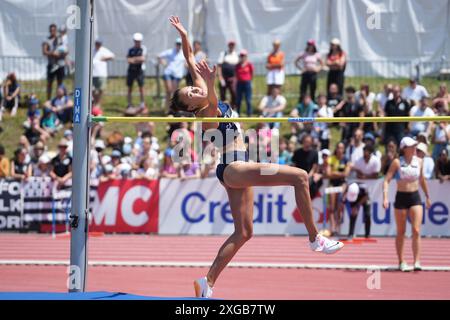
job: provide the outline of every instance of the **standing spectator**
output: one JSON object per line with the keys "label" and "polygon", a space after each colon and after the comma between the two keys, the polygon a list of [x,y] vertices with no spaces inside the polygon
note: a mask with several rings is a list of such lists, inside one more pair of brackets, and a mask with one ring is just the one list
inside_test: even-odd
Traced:
{"label": "standing spectator", "polygon": [[249,118],[252,114],[252,107],[251,103],[252,97],[252,82],[254,70],[253,64],[248,61],[248,54],[247,50],[241,50],[239,57],[240,57],[239,63],[236,66],[237,91],[237,98],[236,102],[238,115],[240,112],[242,98],[245,97],[247,108],[247,115]]}
{"label": "standing spectator", "polygon": [[36,177],[49,177],[50,175],[51,170],[50,163],[51,159],[45,154],[44,154],[39,157],[38,162],[36,166],[33,170],[33,176]]}
{"label": "standing spectator", "polygon": [[[203,60],[207,60],[207,56],[205,52],[202,49],[201,42],[197,40],[194,40],[193,45],[193,51],[196,64],[197,63]],[[193,80],[191,75],[190,72],[187,72],[185,78],[187,87],[188,86],[193,86]]]}
{"label": "standing spectator", "polygon": [[341,96],[343,95],[344,87],[344,80],[345,82],[344,74],[347,60],[346,53],[342,50],[340,40],[335,38],[330,41],[330,48],[329,52],[327,56],[326,64],[329,69],[327,80],[327,89],[329,89],[332,82],[338,86],[338,91]]}
{"label": "standing spectator", "polygon": [[64,61],[65,75],[66,75],[70,74],[70,70],[69,49],[69,41],[66,27],[64,24],[60,26],[59,31],[59,45],[57,49],[58,50],[60,54],[64,55]]}
{"label": "standing spectator", "polygon": [[355,161],[352,169],[356,174],[357,179],[377,179],[381,169],[381,160],[375,155],[375,151],[373,145],[364,146],[362,156]]}
{"label": "standing spectator", "polygon": [[[316,132],[320,142],[320,149],[328,149],[330,140],[331,132],[330,134],[329,124],[324,122],[317,122],[314,124]],[[318,97],[319,108],[317,113],[317,117],[328,118],[332,118],[334,115],[333,109],[327,105],[327,100],[325,94],[320,94]]]}
{"label": "standing spectator", "polygon": [[435,165],[434,161],[428,154],[428,145],[422,142],[421,142],[417,145],[416,152],[417,156],[423,161],[423,174],[426,180],[432,179],[435,171]]}
{"label": "standing spectator", "polygon": [[334,110],[338,104],[342,101],[342,95],[339,94],[339,88],[336,83],[332,83],[328,89],[327,98],[327,104],[334,112]]}
{"label": "standing spectator", "polygon": [[368,106],[369,111],[370,110],[373,110],[373,104],[376,98],[376,97],[375,93],[370,91],[370,88],[368,84],[363,84],[360,86],[360,90],[355,93],[355,99],[358,100],[361,98],[364,98]]}
{"label": "standing spectator", "polygon": [[230,40],[228,43],[228,49],[221,52],[218,60],[217,69],[217,73],[219,78],[220,92],[220,99],[223,101],[227,100],[226,97],[226,92],[228,88],[230,95],[230,102],[233,108],[236,106],[236,85],[235,68],[239,61],[239,57],[235,49],[236,44],[234,40]]}
{"label": "standing spectator", "polygon": [[170,49],[165,50],[158,55],[158,63],[163,65],[165,68],[163,74],[164,85],[165,85],[166,96],[165,100],[166,110],[168,110],[172,96],[175,90],[178,89],[180,81],[184,77],[186,72],[185,65],[185,61],[182,50],[181,45],[181,39],[177,38],[175,42],[175,47]]}
{"label": "standing spectator", "polygon": [[382,175],[386,175],[387,172],[390,166],[394,159],[398,158],[399,154],[398,153],[398,146],[395,140],[391,139],[392,140],[389,140],[386,146],[386,152],[381,158],[381,171]]}
{"label": "standing spectator", "polygon": [[51,24],[49,27],[49,37],[43,42],[42,47],[42,51],[43,55],[47,57],[48,61],[47,68],[47,100],[50,100],[52,93],[52,85],[56,77],[58,87],[62,85],[65,75],[65,58],[67,53],[61,52],[58,48],[61,44],[61,40],[57,34],[57,28],[56,24]]}
{"label": "standing spectator", "polygon": [[448,153],[447,149],[442,149],[436,162],[436,178],[440,180],[441,184],[442,182],[450,180],[450,161],[448,157]]}
{"label": "standing spectator", "polygon": [[[280,94],[280,89],[277,87],[271,87],[270,95],[264,96],[259,104],[258,108],[262,113],[263,117],[283,117],[283,110],[285,109],[287,102],[286,98]],[[269,128],[280,128],[280,123],[269,123]]]}
{"label": "standing spectator", "polygon": [[28,153],[27,149],[21,147],[17,149],[16,149],[14,153],[14,157],[12,161],[11,162],[11,177],[15,179],[19,179],[22,181],[26,180],[30,177],[32,176],[32,168],[29,162],[26,161],[26,160]]}
{"label": "standing spectator", "polygon": [[[429,106],[429,98],[423,95],[418,105],[413,106],[410,111],[410,117],[426,117],[435,116],[435,114]],[[430,135],[432,127],[432,121],[420,121],[418,122],[410,122],[409,125],[410,129],[410,133],[414,138],[420,133],[425,133],[427,137]]]}
{"label": "standing spectator", "polygon": [[380,116],[384,116],[385,104],[386,106],[387,101],[388,101],[393,99],[393,88],[392,84],[388,83],[384,85],[384,88],[383,92],[378,93],[376,97],[376,100],[378,104],[377,114]]}
{"label": "standing spectator", "polygon": [[314,101],[317,84],[317,76],[324,64],[317,50],[316,45],[314,40],[309,40],[306,47],[305,51],[298,56],[295,61],[296,67],[301,71],[302,75],[300,89],[300,101],[307,92],[308,86],[310,90],[310,95]]}
{"label": "standing spectator", "polygon": [[8,177],[10,174],[10,169],[9,162],[8,158],[5,157],[5,151],[4,146],[0,144],[0,179]]}
{"label": "standing spectator", "polygon": [[102,39],[96,39],[95,43],[95,47],[93,55],[93,67],[92,71],[94,92],[93,93],[94,98],[93,105],[100,105],[102,96],[107,85],[108,72],[107,67],[107,62],[112,60],[116,57],[110,50],[102,45]]}
{"label": "standing spectator", "polygon": [[[127,59],[128,64],[127,79],[127,85],[128,89],[127,100],[128,104],[126,114],[130,115],[145,114],[149,112],[145,105],[144,94],[144,80],[145,62],[147,55],[147,49],[142,43],[143,39],[143,35],[140,33],[135,33],[133,36],[134,46],[128,50]],[[133,83],[136,79],[139,88],[140,98],[140,105],[137,109],[132,106],[132,93]]]}
{"label": "standing spectator", "polygon": [[441,114],[448,113],[449,111],[450,94],[448,92],[447,87],[445,83],[441,83],[439,87],[439,91],[435,98],[433,100],[432,105],[433,103],[433,108],[436,113]]}
{"label": "standing spectator", "polygon": [[370,207],[369,192],[368,187],[365,183],[355,182],[349,185],[345,190],[342,198],[344,202],[347,201],[350,207],[350,216],[349,231],[348,238],[353,240],[354,234],[354,230],[357,217],[361,207],[363,208],[364,219],[365,229],[365,238],[369,238],[370,234],[371,220]]}
{"label": "standing spectator", "polygon": [[280,49],[281,41],[277,39],[273,43],[273,48],[272,52],[268,55],[266,67],[267,71],[268,69],[266,80],[268,86],[267,90],[268,94],[273,86],[280,88],[284,84],[285,78],[284,68],[285,64],[285,54]]}
{"label": "standing spectator", "polygon": [[428,97],[429,95],[425,87],[417,83],[417,79],[413,77],[409,79],[409,86],[405,87],[402,92],[402,98],[406,100],[412,105],[416,105],[422,98],[423,97]]}
{"label": "standing spectator", "polygon": [[52,169],[50,173],[50,176],[56,185],[56,188],[59,189],[66,187],[72,177],[72,158],[68,154],[67,150],[68,146],[66,139],[62,138],[58,145],[58,153],[51,161]]}
{"label": "standing spectator", "polygon": [[363,143],[364,132],[360,129],[359,128],[355,130],[355,131],[349,145],[347,146],[345,154],[346,158],[353,164],[359,159],[363,156],[363,150],[365,146],[364,141]]}
{"label": "standing spectator", "polygon": [[[305,94],[302,99],[300,103],[291,111],[290,116],[292,117],[313,118],[318,109],[318,107],[312,100],[310,95]],[[291,126],[291,130],[292,134],[297,134],[300,130],[300,135],[305,132],[311,133],[313,127],[311,123],[292,122]]]}
{"label": "standing spectator", "polygon": [[[345,117],[361,117],[365,114],[363,108],[355,98],[355,88],[350,86],[346,88],[346,100],[342,100],[336,107],[334,110],[335,115]],[[355,130],[358,128],[362,129],[364,123],[340,123],[342,130],[342,140],[346,145],[350,140]]]}
{"label": "standing spectator", "polygon": [[[67,93],[67,89],[63,86],[59,86],[57,90],[56,95],[50,102],[51,107],[53,111],[56,115],[60,122],[64,125],[72,122],[73,118],[73,108],[74,104],[72,99],[70,99]],[[48,106],[48,102],[46,102],[45,105]]]}
{"label": "standing spectator", "polygon": [[[20,85],[17,80],[16,76],[14,72],[8,74],[5,83],[3,90],[4,90],[4,106],[7,109],[10,111],[11,116],[15,116],[20,102]],[[1,105],[0,104],[0,108],[4,107]]]}
{"label": "standing spectator", "polygon": [[432,142],[434,146],[432,154],[433,160],[434,158],[435,162],[440,155],[442,150],[447,148],[448,144],[448,142],[450,139],[450,125],[445,122],[441,121],[436,123],[433,126],[432,133],[433,131],[432,138]]}
{"label": "standing spectator", "polygon": [[[407,100],[403,99],[401,95],[401,91],[400,86],[396,85],[393,88],[393,99],[388,101],[385,106],[385,116],[389,117],[392,116],[408,117],[410,110],[410,105]],[[399,145],[402,138],[406,135],[407,123],[403,122],[399,122],[391,123],[390,122],[385,124],[384,143],[387,143],[390,139],[394,139],[397,145]]]}

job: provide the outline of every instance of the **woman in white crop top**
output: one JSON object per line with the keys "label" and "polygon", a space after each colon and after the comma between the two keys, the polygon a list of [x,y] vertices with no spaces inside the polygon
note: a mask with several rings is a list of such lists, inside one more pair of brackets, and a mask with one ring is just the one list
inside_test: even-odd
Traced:
{"label": "woman in white crop top", "polygon": [[404,237],[406,228],[407,216],[409,214],[412,226],[412,232],[413,238],[412,245],[414,260],[414,270],[421,270],[420,261],[420,230],[423,214],[423,208],[421,198],[419,192],[419,183],[426,197],[426,207],[429,208],[431,204],[428,191],[428,187],[423,172],[423,164],[421,159],[416,156],[416,149],[417,141],[409,137],[404,137],[401,141],[400,148],[403,152],[403,156],[394,160],[391,164],[385,177],[383,188],[384,201],[383,205],[385,209],[389,209],[388,188],[390,182],[393,178],[397,180],[397,191],[394,205],[397,230],[396,243],[396,248],[399,261],[399,267],[401,271],[407,271],[408,267],[403,258],[403,251]]}

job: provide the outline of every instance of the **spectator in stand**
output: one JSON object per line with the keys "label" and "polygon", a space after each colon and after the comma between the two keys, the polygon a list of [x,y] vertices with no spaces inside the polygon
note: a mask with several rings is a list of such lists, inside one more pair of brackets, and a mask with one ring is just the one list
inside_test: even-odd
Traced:
{"label": "spectator in stand", "polygon": [[15,150],[13,159],[11,162],[11,177],[23,181],[27,180],[28,178],[32,176],[32,169],[31,165],[27,160],[28,151],[24,148],[20,147],[19,148]]}
{"label": "spectator in stand", "polygon": [[374,149],[374,153],[381,161],[382,156],[381,152],[377,149],[376,143],[376,139],[374,135],[372,133],[368,132],[369,133],[365,133],[363,138],[363,142],[365,145],[366,146],[372,146]]}
{"label": "spectator in stand", "polygon": [[337,85],[338,84],[332,83],[328,89],[327,98],[328,101],[327,102],[328,107],[332,108],[333,111],[342,100],[342,95],[339,94],[339,89]]}
{"label": "spectator in stand", "polygon": [[[400,86],[396,85],[393,88],[393,99],[388,101],[385,106],[385,116],[389,117],[392,116],[408,117],[410,112],[410,105],[408,101],[401,97],[401,90]],[[384,143],[386,143],[393,138],[398,146],[402,138],[406,135],[407,131],[407,123],[403,122],[396,122],[394,123],[386,123],[385,126],[384,139]]]}
{"label": "spectator in stand", "polygon": [[302,75],[301,79],[300,92],[300,100],[302,100],[302,97],[306,94],[309,86],[310,93],[309,93],[313,100],[315,99],[315,95],[317,84],[317,76],[324,64],[324,63],[319,54],[316,47],[315,41],[311,39],[312,40],[308,40],[305,51],[298,56],[295,61],[295,66],[300,70]]}
{"label": "spectator in stand", "polygon": [[292,163],[293,152],[289,149],[287,140],[283,137],[281,137],[280,140],[279,147],[278,164],[280,164],[291,165]]}
{"label": "spectator in stand", "polygon": [[239,57],[239,62],[236,66],[236,70],[235,70],[237,82],[237,93],[236,102],[237,110],[238,114],[241,114],[240,110],[243,96],[245,98],[247,109],[247,115],[249,118],[252,114],[252,107],[251,103],[252,97],[252,82],[254,70],[253,64],[248,61],[248,54],[247,50],[241,50]]}
{"label": "spectator in stand", "polygon": [[[318,109],[318,107],[307,93],[303,97],[301,102],[291,111],[290,116],[293,117],[301,117],[310,118],[314,117]],[[295,135],[299,134],[307,133],[311,133],[313,127],[312,123],[291,122],[291,133]]]}
{"label": "spectator in stand", "polygon": [[375,154],[375,150],[372,145],[364,146],[362,156],[355,161],[353,165],[352,169],[356,174],[356,179],[377,179],[379,175],[381,168],[381,160]]}
{"label": "spectator in stand", "polygon": [[[355,88],[350,86],[345,89],[346,95],[346,99],[341,101],[334,110],[335,116],[344,117],[361,117],[365,114],[363,108],[355,98]],[[362,129],[364,123],[340,123],[342,130],[342,141],[346,144],[348,144],[355,130],[358,128]]]}
{"label": "spectator in stand", "polygon": [[70,70],[71,64],[70,66],[69,51],[69,40],[67,32],[67,29],[65,24],[64,24],[59,27],[59,36],[58,34],[59,41],[59,45],[57,48],[57,50],[59,54],[64,56],[64,63],[65,75],[69,75],[70,74]]}
{"label": "spectator in stand", "polygon": [[387,101],[392,100],[393,98],[393,85],[389,83],[388,83],[384,85],[384,89],[383,92],[378,93],[376,97],[376,100],[378,104],[377,114],[380,116],[384,116],[384,112]]}
{"label": "spectator in stand", "polygon": [[[410,111],[410,117],[426,117],[435,116],[435,114],[429,106],[429,98],[426,96],[422,96],[418,105],[413,106]],[[420,132],[425,133],[427,137],[430,135],[432,127],[432,121],[421,121],[417,122],[409,122],[410,134],[415,138]]]}
{"label": "spectator in stand", "polygon": [[158,55],[158,63],[164,66],[163,78],[165,87],[166,95],[165,100],[166,110],[168,110],[172,96],[175,90],[178,89],[180,81],[186,75],[185,61],[182,50],[181,45],[181,38],[177,38],[175,42],[175,47],[170,49],[165,50]]}
{"label": "spectator in stand", "polygon": [[357,217],[361,207],[363,208],[363,217],[365,225],[365,238],[369,238],[370,234],[371,220],[370,207],[369,192],[368,187],[365,183],[357,182],[353,182],[347,187],[346,187],[342,197],[344,206],[347,202],[350,208],[350,216],[349,231],[348,238],[353,240],[354,234],[354,230]]}
{"label": "spectator in stand", "polygon": [[53,111],[51,107],[47,105],[44,105],[43,110],[43,114],[40,120],[40,125],[43,130],[44,130],[52,137],[56,134],[59,125],[59,121],[56,115]]}
{"label": "spectator in stand", "polygon": [[445,83],[441,83],[439,87],[439,91],[435,98],[434,98],[432,102],[432,106],[436,114],[447,114],[449,111],[450,94],[448,92],[447,87]]}
{"label": "spectator in stand", "polygon": [[[330,134],[329,124],[324,122],[316,122],[314,125],[315,131],[319,139],[320,143],[320,149],[328,149],[330,140],[331,132]],[[327,100],[325,94],[319,94],[318,99],[319,108],[317,113],[317,117],[328,118],[332,118],[334,115],[333,109],[327,105]]]}
{"label": "spectator in stand", "polygon": [[72,158],[68,154],[67,150],[68,146],[66,139],[62,138],[58,145],[58,153],[51,161],[52,169],[50,173],[50,176],[56,185],[56,189],[61,189],[69,186],[72,176]]}
{"label": "spectator in stand", "polygon": [[135,178],[139,178],[143,179],[152,180],[158,179],[158,168],[159,167],[155,166],[155,163],[151,157],[147,156],[141,160],[141,161],[135,175]]}
{"label": "spectator in stand", "polygon": [[422,98],[423,96],[428,97],[429,95],[425,87],[417,83],[417,79],[413,77],[409,79],[409,86],[405,87],[402,92],[402,95],[401,95],[403,99],[408,101],[410,105],[417,105]]}
{"label": "spectator in stand", "polygon": [[[335,152],[328,161],[328,165],[326,175],[329,179],[330,186],[335,187],[345,187],[346,183],[346,180],[350,173],[351,168],[351,164],[345,156],[345,145],[343,142],[339,142],[336,146]],[[339,234],[340,230],[340,225],[342,221],[342,217],[343,209],[340,199],[341,195],[340,193],[331,193],[330,196],[329,208],[330,210],[330,217],[331,231],[332,235]]]}
{"label": "spectator in stand", "polygon": [[[213,143],[209,143],[205,148],[205,149],[201,165],[201,178],[212,177],[216,176],[215,175],[216,169],[218,165],[220,162],[219,154],[217,149],[214,145]],[[208,153],[207,150],[211,150]]]}
{"label": "spectator in stand", "polygon": [[[375,117],[375,114],[373,110],[369,105],[366,98],[362,95],[361,94],[358,100],[359,105],[361,105],[363,109],[363,116],[366,117]],[[370,133],[374,135],[374,136],[378,136],[380,132],[379,131],[379,127],[377,122],[364,122],[362,126],[362,129],[364,133]]]}
{"label": "spectator in stand", "polygon": [[[4,104],[4,107],[9,110],[12,117],[14,117],[17,113],[18,108],[20,101],[20,91],[21,89],[14,72],[8,74],[3,88]],[[3,105],[0,105],[2,109]]]}
{"label": "spectator in stand", "polygon": [[303,146],[295,151],[292,157],[292,163],[294,167],[300,168],[304,170],[308,173],[310,177],[317,171],[318,161],[318,152],[313,149],[313,140],[311,135],[305,134],[301,142]]}
{"label": "spectator in stand", "polygon": [[436,167],[435,165],[436,171],[436,178],[440,180],[441,183],[450,180],[450,161],[448,157],[448,153],[447,149],[442,149],[436,162]]}
{"label": "spectator in stand", "polygon": [[40,157],[45,154],[45,146],[43,142],[41,141],[39,141],[32,147],[31,152],[30,159],[30,163],[32,166],[33,175],[38,165]]}
{"label": "spectator in stand", "polygon": [[329,54],[328,52],[326,63],[329,69],[327,80],[327,88],[329,88],[332,83],[337,84],[338,88],[339,95],[343,96],[344,86],[344,80],[345,82],[344,74],[347,60],[346,53],[342,50],[340,40],[336,38],[331,40]]}
{"label": "spectator in stand", "polygon": [[355,162],[363,156],[363,150],[365,146],[364,141],[363,143],[364,131],[358,128],[355,131],[349,145],[347,147],[345,152],[345,156],[350,162],[354,164]]}
{"label": "spectator in stand", "polygon": [[67,93],[67,89],[63,86],[59,86],[56,93],[56,97],[51,100],[52,101],[47,101],[44,105],[51,108],[56,115],[61,124],[65,125],[71,123],[73,119],[73,108],[74,104],[72,99],[70,99]]}
{"label": "spectator in stand", "polygon": [[[122,154],[120,151],[121,150],[113,149],[112,153],[111,154],[111,164],[113,167],[113,171],[116,178],[119,178],[121,175],[121,164],[122,164],[121,160]],[[140,158],[139,161],[135,161],[135,169],[139,168],[137,164],[144,158]]]}
{"label": "spectator in stand", "polygon": [[373,110],[373,104],[376,99],[376,97],[375,93],[370,91],[370,88],[368,84],[363,84],[360,86],[360,90],[355,93],[355,99],[358,100],[362,97],[362,99],[363,97],[368,105],[369,109],[369,110]]}
{"label": "spectator in stand", "polygon": [[160,169],[160,177],[163,178],[178,178],[178,170],[176,165],[174,164],[173,159],[174,152],[172,148],[167,148],[164,153],[164,156],[162,165]]}
{"label": "spectator in stand", "polygon": [[0,179],[4,178],[9,177],[10,173],[10,166],[8,158],[5,157],[5,150],[4,146],[0,144]]}
{"label": "spectator in stand", "polygon": [[423,174],[426,180],[427,179],[432,179],[435,171],[435,165],[434,161],[428,154],[428,145],[422,142],[421,142],[417,145],[416,150],[416,154],[423,162]]}
{"label": "spectator in stand", "polygon": [[[276,117],[278,118],[283,116],[283,111],[286,107],[287,101],[285,97],[279,93],[282,91],[277,87],[272,87],[269,95],[265,96],[260,102],[258,108],[262,113],[263,117]],[[270,129],[275,128],[279,129],[281,123],[268,123]]]}
{"label": "spectator in stand", "polygon": [[284,84],[285,78],[284,68],[285,64],[285,54],[280,49],[281,45],[281,41],[277,39],[273,43],[273,48],[272,52],[268,56],[267,60],[266,69],[268,70],[266,78],[267,86],[267,93],[269,94],[272,87],[282,88],[280,87]]}
{"label": "spectator in stand", "polygon": [[67,151],[70,157],[73,157],[73,135],[72,130],[68,129],[67,128],[64,132],[64,137],[66,140],[68,144],[68,146]]}
{"label": "spectator in stand", "polygon": [[159,160],[157,151],[153,148],[152,147],[152,141],[151,137],[147,136],[145,136],[142,141],[142,147],[137,154],[133,162],[133,168],[137,170],[144,159],[152,159],[149,161],[154,161],[151,165],[151,167],[157,168],[159,163]]}
{"label": "spectator in stand", "polygon": [[201,177],[200,167],[198,163],[196,162],[192,162],[188,160],[182,160],[180,164],[180,166],[178,166],[178,176],[182,181],[190,179],[197,179]]}
{"label": "spectator in stand", "polygon": [[439,121],[441,122],[434,123],[433,126],[432,130],[433,134],[432,135],[432,139],[431,139],[434,146],[432,154],[433,159],[436,161],[440,155],[442,150],[447,148],[448,144],[448,142],[450,139],[450,125],[443,121]]}
{"label": "spectator in stand", "polygon": [[217,69],[217,73],[219,78],[220,92],[220,99],[223,101],[227,100],[226,97],[226,91],[228,90],[230,94],[230,104],[234,109],[236,105],[236,79],[235,72],[236,66],[239,62],[239,57],[235,49],[236,44],[234,40],[230,40],[228,43],[228,49],[221,52],[218,60]]}
{"label": "spectator in stand", "polygon": [[398,150],[398,146],[395,140],[391,138],[386,145],[386,152],[381,158],[381,171],[382,175],[386,175],[387,172],[391,164],[399,155]]}
{"label": "spectator in stand", "polygon": [[93,55],[93,63],[92,74],[93,78],[92,81],[94,89],[93,95],[94,99],[93,104],[96,105],[100,105],[102,96],[107,85],[108,71],[107,65],[108,61],[112,61],[115,57],[114,53],[107,48],[103,46],[101,39],[96,39],[95,43],[95,47]]}
{"label": "spectator in stand", "polygon": [[100,182],[106,182],[112,180],[117,179],[117,177],[114,171],[114,168],[112,164],[111,163],[107,163],[109,164],[104,165],[104,170],[101,175],[99,179]]}
{"label": "spectator in stand", "polygon": [[65,75],[65,60],[67,53],[62,50],[57,49],[62,45],[61,38],[58,37],[57,31],[57,27],[54,23],[49,26],[49,37],[43,42],[42,47],[42,51],[43,55],[47,57],[48,61],[47,68],[47,100],[50,100],[52,93],[52,88],[53,82],[56,78],[58,87],[62,85]]}
{"label": "spectator in stand", "polygon": [[32,119],[31,118],[31,123],[29,127],[25,129],[24,136],[27,140],[30,145],[35,145],[38,141],[42,141],[45,143],[51,137],[49,133],[42,128],[41,129],[40,123],[40,119],[36,117]]}
{"label": "spectator in stand", "polygon": [[[134,46],[128,50],[127,59],[128,64],[127,77],[126,83],[128,88],[127,101],[128,102],[127,109],[125,113],[132,116],[139,114],[147,114],[148,110],[145,105],[144,94],[144,79],[145,63],[147,55],[147,49],[142,43],[143,39],[143,35],[140,33],[135,33],[133,36]],[[136,79],[139,88],[140,98],[140,104],[138,108],[134,108],[132,105],[132,92],[133,84]]]}
{"label": "spectator in stand", "polygon": [[[205,52],[202,49],[201,42],[197,40],[194,40],[193,43],[193,51],[196,64],[197,63],[203,60],[207,60],[207,56]],[[186,72],[185,81],[186,79],[186,85],[189,86],[193,86],[193,80],[191,76],[190,72]]]}
{"label": "spectator in stand", "polygon": [[50,163],[51,159],[45,154],[44,154],[39,157],[38,162],[36,166],[33,170],[33,176],[36,177],[48,177],[50,176],[51,168]]}

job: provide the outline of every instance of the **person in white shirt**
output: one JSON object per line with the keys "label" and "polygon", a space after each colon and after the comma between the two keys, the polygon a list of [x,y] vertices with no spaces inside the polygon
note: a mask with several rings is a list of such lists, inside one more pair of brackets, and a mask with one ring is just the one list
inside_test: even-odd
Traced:
{"label": "person in white shirt", "polygon": [[[270,95],[263,97],[260,103],[258,108],[262,113],[263,117],[283,117],[283,110],[285,109],[287,101],[285,97],[280,94],[280,89],[277,87],[272,87],[271,90]],[[271,129],[280,127],[280,123],[270,123],[268,124]]]}
{"label": "person in white shirt", "polygon": [[181,38],[177,38],[175,44],[175,48],[168,49],[162,52],[158,56],[158,62],[165,67],[163,74],[163,78],[165,86],[166,94],[166,101],[165,99],[166,109],[170,108],[169,107],[171,98],[174,92],[178,87],[181,80],[185,75],[186,71],[185,66],[185,61],[181,47]]}
{"label": "person in white shirt", "polygon": [[433,177],[435,165],[434,161],[428,154],[428,145],[422,142],[418,144],[416,148],[416,152],[417,156],[423,160],[423,174],[426,180],[427,179],[432,179]]}
{"label": "person in white shirt", "polygon": [[236,105],[236,79],[235,70],[236,66],[239,62],[239,56],[236,50],[236,43],[233,39],[228,42],[228,49],[221,52],[218,60],[217,69],[217,74],[219,79],[220,85],[220,100],[224,101],[228,99],[226,99],[226,91],[228,90],[230,94],[230,99],[229,101],[233,109]]}
{"label": "person in white shirt", "polygon": [[345,156],[350,162],[355,163],[358,159],[362,157],[363,153],[363,149],[365,145],[363,141],[364,134],[363,130],[362,130],[358,128],[354,132],[351,144],[346,148]]}
{"label": "person in white shirt", "polygon": [[[329,124],[324,122],[317,122],[314,124],[314,128],[320,142],[320,149],[328,149],[329,147],[330,138],[331,134],[330,133]],[[323,94],[319,94],[318,99],[319,108],[317,112],[317,117],[330,118],[334,117],[334,113],[332,108],[327,105],[327,97]]]}
{"label": "person in white shirt", "polygon": [[363,148],[363,155],[358,159],[354,163],[352,169],[356,174],[356,179],[377,179],[381,168],[381,159],[374,154],[374,148],[372,145],[368,145]]}
{"label": "person in white shirt", "polygon": [[369,110],[373,110],[373,104],[376,98],[376,97],[375,93],[370,91],[370,88],[368,84],[363,84],[360,86],[360,90],[355,93],[355,97],[356,101],[359,101],[362,96],[368,105],[369,109]]}
{"label": "person in white shirt", "polygon": [[384,85],[384,91],[377,94],[376,99],[376,100],[378,104],[378,108],[377,112],[380,116],[384,116],[384,110],[386,102],[393,99],[393,92],[392,94],[393,89],[393,85],[389,83]]}
{"label": "person in white shirt", "polygon": [[116,57],[111,51],[102,45],[102,40],[98,39],[95,42],[95,47],[93,55],[93,66],[92,71],[94,91],[94,104],[96,105],[100,104],[101,98],[103,94],[107,84],[108,71],[107,70],[107,62],[112,60]]}
{"label": "person in white shirt", "polygon": [[406,100],[412,104],[411,102],[415,102],[416,104],[420,101],[423,96],[428,97],[429,95],[425,87],[421,85],[418,84],[416,79],[412,77],[409,81],[410,85],[404,88],[402,92],[402,98]]}
{"label": "person in white shirt", "polygon": [[[429,106],[429,97],[423,96],[420,100],[419,104],[412,107],[410,111],[410,116],[415,117],[424,117],[435,116],[434,112]],[[419,133],[424,132],[428,137],[431,132],[432,122],[430,121],[420,121],[418,122],[410,122],[409,127],[410,125],[410,132],[415,138]]]}

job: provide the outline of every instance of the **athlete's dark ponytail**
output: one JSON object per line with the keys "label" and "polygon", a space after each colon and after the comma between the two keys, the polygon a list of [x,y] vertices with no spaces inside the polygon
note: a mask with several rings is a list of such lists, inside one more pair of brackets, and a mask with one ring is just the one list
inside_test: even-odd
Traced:
{"label": "athlete's dark ponytail", "polygon": [[188,105],[184,103],[181,99],[180,93],[180,89],[176,89],[178,90],[175,90],[171,99],[170,109],[175,112],[183,111],[187,111],[188,107]]}

